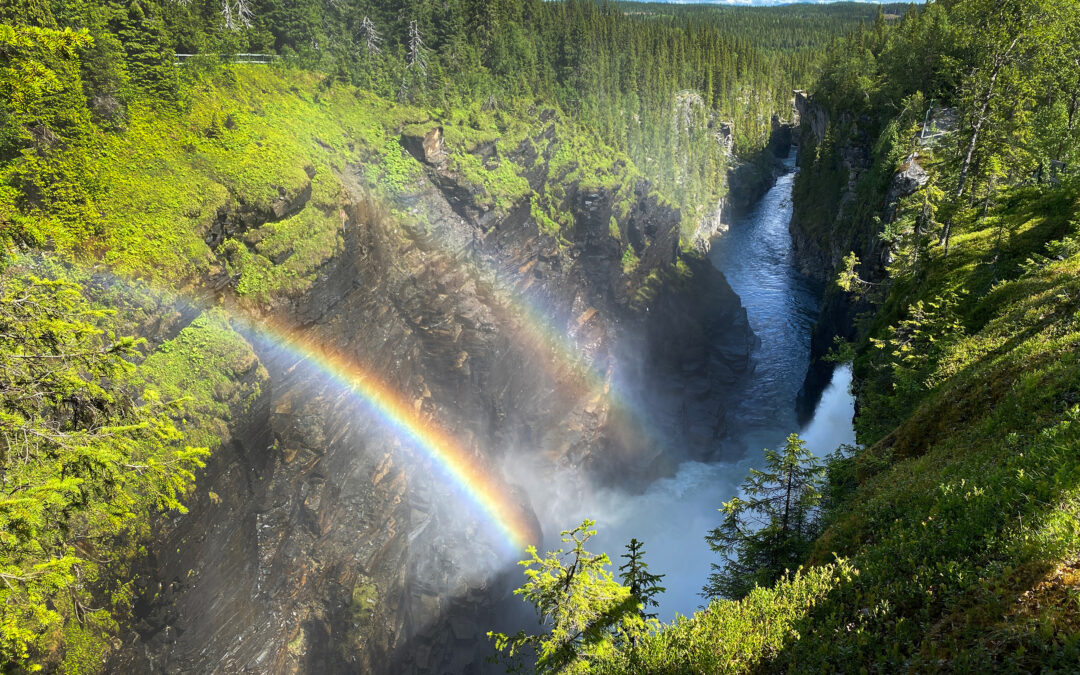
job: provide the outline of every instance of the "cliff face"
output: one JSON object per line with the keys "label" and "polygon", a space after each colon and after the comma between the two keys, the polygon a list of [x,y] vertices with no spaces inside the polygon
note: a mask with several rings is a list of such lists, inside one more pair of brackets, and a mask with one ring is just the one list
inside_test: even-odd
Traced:
{"label": "cliff face", "polygon": [[872,280],[882,273],[887,251],[874,229],[866,224],[865,207],[861,215],[855,212],[858,205],[874,202],[869,189],[873,140],[868,132],[870,120],[843,113],[835,117],[803,91],[795,91],[795,102],[801,137],[798,159],[800,170],[793,193],[793,213],[790,228],[795,259],[801,272],[826,284],[820,315],[811,336],[811,363],[798,403],[800,418],[806,421],[812,413],[814,401],[829,382],[834,365],[821,359],[833,346],[836,335],[850,341],[855,338],[855,317],[871,308],[867,301],[844,293],[832,283],[842,259],[854,250],[860,262],[860,274]]}
{"label": "cliff face", "polygon": [[692,236],[692,242],[696,250],[702,254],[708,253],[711,241],[726,232],[732,222],[745,214],[775,183],[777,178],[784,170],[782,159],[787,156],[797,141],[798,122],[786,122],[774,114],[771,121],[772,128],[768,144],[748,160],[739,160],[731,154],[731,125],[723,125],[724,130],[719,137],[729,139],[726,146],[732,163],[726,174],[727,194],[699,219]]}
{"label": "cliff face", "polygon": [[[794,193],[794,212],[790,227],[796,260],[802,272],[828,284],[819,319],[812,335],[812,363],[804,390],[803,402],[809,404],[828,381],[833,366],[819,359],[832,348],[836,335],[850,341],[856,339],[855,317],[874,309],[868,297],[845,294],[831,283],[843,258],[852,251],[857,255],[861,279],[882,284],[891,254],[888,244],[879,237],[881,223],[888,223],[895,215],[897,201],[922,189],[929,177],[920,165],[919,148],[937,145],[942,137],[955,128],[955,112],[947,108],[931,109],[918,136],[912,140],[917,150],[903,160],[893,173],[873,163],[889,161],[873,155],[875,142],[872,120],[845,112],[832,117],[826,109],[803,92],[796,92],[795,102],[803,141],[799,156],[800,174]],[[812,412],[805,405],[802,414]]]}
{"label": "cliff face", "polygon": [[800,90],[794,97],[804,143],[800,147],[798,162],[803,175],[799,181],[814,184],[809,193],[796,191],[795,209],[790,228],[793,239],[794,253],[802,273],[824,282],[831,281],[835,268],[849,251],[855,250],[861,256],[872,256],[876,242],[859,228],[852,226],[850,215],[857,201],[859,183],[871,168],[871,152],[872,140],[866,130],[870,120],[856,118],[846,113],[834,121],[824,108]]}
{"label": "cliff face", "polygon": [[[527,197],[506,207],[488,204],[447,162],[441,132],[434,126],[401,139],[418,164],[417,176],[389,202],[374,198],[356,166],[341,176],[348,193],[343,215],[343,250],[321,268],[311,289],[263,310],[292,329],[371,369],[385,385],[404,395],[495,471],[502,465],[506,489],[529,506],[517,482],[546,480],[544,475],[516,476],[510,459],[527,455],[542,472],[570,466],[600,481],[645,484],[680,459],[714,457],[726,432],[725,401],[744,373],[753,339],[737,297],[707,261],[678,258],[679,212],[657,200],[643,181],[627,196],[548,172],[557,133],[550,125],[516,148],[499,149],[524,167],[533,195],[560,186],[556,200],[573,221],[556,234],[539,227]],[[112,665],[114,669],[175,672],[458,672],[483,663],[489,605],[519,579],[488,533],[492,526],[463,505],[460,493],[422,454],[400,440],[360,401],[290,351],[253,341],[270,378],[257,404],[232,430],[232,441],[216,451],[189,514],[169,522],[141,580],[136,624]],[[214,278],[225,304],[234,297],[228,279]],[[301,196],[283,196],[283,209],[306,208]],[[219,237],[243,221],[222,214]],[[495,148],[479,148],[489,164],[500,160]],[[640,433],[643,419],[654,433]]]}

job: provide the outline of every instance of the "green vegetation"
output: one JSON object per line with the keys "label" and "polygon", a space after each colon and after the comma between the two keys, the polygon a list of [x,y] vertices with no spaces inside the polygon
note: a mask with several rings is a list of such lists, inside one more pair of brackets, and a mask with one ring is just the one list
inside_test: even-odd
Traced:
{"label": "green vegetation", "polygon": [[0,273],[0,470],[3,480],[0,490],[0,662],[5,670],[18,663],[37,663],[37,656],[50,654],[69,670],[100,667],[102,649],[93,639],[115,628],[112,607],[124,612],[132,597],[129,584],[109,577],[104,570],[129,563],[154,511],[178,508],[208,450],[189,446],[171,418],[180,403],[141,383],[131,362],[140,341],[117,335],[109,328],[109,312],[91,307],[78,285],[59,279],[40,278],[14,265]]}
{"label": "green vegetation", "polygon": [[[162,510],[179,510],[200,464],[260,396],[266,376],[252,350],[218,310],[207,311],[154,348],[131,337],[154,309],[57,265],[24,262],[27,250],[194,292],[217,284],[239,308],[267,312],[310,289],[323,266],[343,250],[350,189],[399,207],[427,187],[433,171],[405,150],[408,138],[440,126],[445,134],[445,164],[479,207],[504,215],[525,205],[541,231],[565,245],[574,225],[567,201],[578,193],[606,193],[615,203],[607,234],[617,241],[636,307],[690,272],[685,262],[647,271],[620,229],[640,188],[680,209],[688,226],[724,194],[726,170],[766,145],[773,114],[787,115],[790,89],[810,87],[828,122],[820,142],[805,128],[795,196],[802,224],[823,250],[845,252],[840,283],[872,307],[847,351],[855,355],[861,449],[833,456],[821,474],[795,437],[748,481],[748,498],[729,501],[709,543],[731,559],[707,581],[710,608],[661,630],[648,612],[661,588],[632,540],[617,583],[606,558],[585,551],[591,524],[562,533],[572,548],[525,560],[527,583],[518,593],[538,609],[543,631],[495,638],[512,656],[534,655],[542,672],[650,672],[841,671],[862,663],[881,670],[1070,670],[1080,658],[1080,452],[1079,310],[1080,14],[1069,0],[939,0],[922,8],[802,7],[755,10],[583,1],[361,0],[246,3],[252,14],[223,18],[220,0],[19,1],[0,7],[0,384],[0,670],[99,671],[132,598],[126,576]],[[349,615],[359,628],[372,621],[377,588],[363,576],[353,583]],[[927,174],[926,186],[885,205],[895,171],[915,163]],[[229,65],[230,55],[244,50],[279,54],[272,65]],[[945,108],[958,112],[935,141],[915,138]],[[856,149],[869,158],[850,192]],[[396,223],[423,226],[404,208],[391,211]],[[308,638],[299,632],[288,645],[300,651]],[[201,54],[178,66],[175,52]]]}
{"label": "green vegetation", "polygon": [[603,660],[589,665],[583,672],[608,673],[741,673],[771,669],[770,657],[779,653],[794,639],[799,639],[799,632],[817,609],[839,588],[857,577],[857,572],[848,562],[841,560],[835,563],[813,567],[793,574],[771,588],[757,587],[739,601],[715,602],[706,610],[689,619],[682,618],[639,641],[634,649],[618,651]]}
{"label": "green vegetation", "polygon": [[770,586],[804,561],[808,552],[815,527],[813,516],[821,498],[820,485],[823,469],[796,433],[787,437],[783,451],[765,449],[764,454],[764,470],[753,469],[741,488],[747,499],[735,497],[722,505],[722,523],[705,537],[713,551],[725,556],[724,564],[712,564],[713,570],[702,591],[702,596],[708,598],[724,597],[737,599],[743,597],[756,587]]}
{"label": "green vegetation", "polygon": [[187,438],[204,446],[215,447],[228,437],[227,425],[231,420],[246,413],[261,393],[261,386],[268,376],[248,343],[231,328],[224,315],[218,312],[207,312],[194,319],[174,338],[165,342],[139,366],[147,387],[152,387],[166,398],[177,401],[177,408],[188,423]]}
{"label": "green vegetation", "polygon": [[[561,125],[552,163],[553,184],[579,180],[587,187],[617,187],[621,180],[611,167],[634,164],[693,220],[725,191],[723,174],[733,161],[715,137],[720,120],[733,123],[736,150],[747,155],[765,144],[772,113],[786,114],[791,87],[808,80],[819,57],[809,48],[869,17],[864,10],[801,12],[796,19],[780,12],[766,22],[739,14],[675,8],[664,18],[599,2],[519,0],[506,3],[422,0],[343,3],[303,0],[285,10],[274,3],[246,0],[250,17],[225,21],[220,0],[141,0],[135,3],[45,2],[11,4],[3,12],[3,109],[0,136],[0,217],[6,238],[102,257],[127,273],[159,270],[164,278],[189,277],[214,264],[241,278],[242,293],[258,302],[306,288],[316,268],[337,250],[339,184],[334,174],[353,162],[364,161],[368,178],[391,194],[407,186],[418,167],[396,150],[396,136],[410,123],[439,120],[446,132],[451,167],[481,192],[479,203],[505,210],[530,192],[515,163],[504,156],[535,133],[538,106],[575,122]],[[303,191],[313,169],[313,205],[265,233],[255,226],[218,251],[198,239],[216,216],[264,225],[275,202]],[[174,65],[171,51],[206,54],[278,51],[284,70],[240,66],[221,74],[216,57],[205,56]],[[478,146],[496,141],[501,145],[494,164],[480,159]],[[814,28],[802,31],[803,48],[791,41],[793,25],[807,20]],[[288,68],[298,66],[330,73],[327,79]],[[315,233],[299,249],[299,231]],[[560,222],[549,208],[547,224]],[[128,214],[146,214],[136,224]]]}
{"label": "green vegetation", "polygon": [[[832,45],[812,101],[824,115],[824,137],[819,144],[805,118],[802,172],[795,183],[799,225],[826,251],[839,251],[835,295],[845,293],[865,311],[841,352],[854,358],[858,447],[830,456],[821,485],[808,491],[817,519],[783,569],[755,557],[776,529],[776,510],[767,508],[759,530],[729,518],[745,511],[739,499],[713,538],[736,562],[718,569],[716,592],[732,596],[622,648],[574,664],[580,672],[844,672],[849,671],[1074,672],[1080,660],[1080,296],[1080,177],[1077,171],[1080,117],[1080,6],[1059,0],[942,0],[892,23],[883,19]],[[916,164],[925,174],[923,181],[886,203],[895,173]]]}
{"label": "green vegetation", "polygon": [[545,632],[532,634],[521,631],[511,636],[499,633],[487,633],[500,652],[506,651],[507,663],[514,670],[522,667],[522,652],[535,655],[535,670],[539,673],[558,673],[613,653],[617,637],[635,639],[646,629],[644,588],[637,595],[615,581],[609,569],[610,560],[606,554],[595,555],[585,550],[584,545],[596,533],[591,528],[594,522],[587,520],[576,528],[561,532],[562,542],[574,544],[572,550],[557,549],[541,558],[533,545],[528,548],[529,559],[522,561],[528,581],[514,593],[534,606]]}
{"label": "green vegetation", "polygon": [[637,267],[640,261],[639,258],[634,251],[631,245],[628,244],[625,249],[621,259],[623,272],[626,274],[632,273]]}
{"label": "green vegetation", "polygon": [[[644,66],[615,58],[634,26],[612,7],[573,2],[558,8],[542,3],[409,3],[407,8],[365,7],[384,39],[357,44],[359,26],[338,12],[339,3],[302,2],[287,11],[271,3],[251,3],[253,26],[224,26],[219,1],[15,2],[0,7],[0,236],[5,298],[34,298],[9,320],[54,335],[62,321],[71,334],[21,345],[4,332],[5,379],[41,361],[60,370],[38,369],[2,394],[36,400],[36,409],[8,398],[2,424],[4,456],[3,640],[0,659],[3,669],[43,667],[93,673],[110,651],[110,636],[128,613],[127,566],[141,554],[158,509],[178,509],[205,451],[185,450],[188,445],[213,448],[228,438],[229,424],[251,408],[266,377],[250,347],[217,312],[207,312],[186,326],[154,291],[112,288],[82,271],[104,262],[112,273],[199,294],[202,286],[222,283],[236,305],[264,311],[310,288],[321,267],[342,249],[349,180],[388,203],[422,187],[423,166],[401,148],[401,132],[444,127],[449,168],[475,193],[477,205],[505,212],[527,199],[539,227],[555,236],[572,226],[564,184],[613,191],[625,218],[634,186],[643,176],[630,155],[647,156],[640,130],[674,123],[669,100],[655,99],[633,143],[614,132],[642,105],[629,76]],[[605,68],[577,81],[582,66],[598,64],[596,52],[562,53],[567,31],[593,30],[602,22],[619,28],[605,40]],[[685,205],[722,185],[719,147],[699,131],[685,157],[713,156],[709,170],[681,194]],[[550,162],[544,188],[533,193],[514,154],[528,147]],[[141,330],[160,318],[180,331],[155,348],[112,336]],[[215,54],[277,50],[284,58],[273,66],[223,65]],[[432,51],[423,56],[427,72],[404,52],[411,12]],[[75,268],[17,262],[18,251],[46,251],[50,259],[75,261]],[[650,94],[673,95],[667,72],[648,70]],[[657,151],[666,151],[665,130],[656,127]],[[176,65],[176,51],[203,55]],[[764,123],[773,108],[763,102],[757,122]],[[411,67],[409,87],[400,87],[404,68]],[[710,114],[701,106],[693,113],[701,124]],[[597,134],[600,110],[610,124]],[[733,86],[740,76],[733,68],[725,76]],[[116,307],[116,314],[101,314],[98,305]],[[655,46],[639,40],[638,53]],[[666,27],[669,37],[687,29]],[[539,55],[528,44],[546,44]]]}

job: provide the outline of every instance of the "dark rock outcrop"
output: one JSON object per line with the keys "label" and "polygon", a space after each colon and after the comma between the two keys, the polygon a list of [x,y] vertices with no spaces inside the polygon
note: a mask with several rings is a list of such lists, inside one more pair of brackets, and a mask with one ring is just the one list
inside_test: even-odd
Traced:
{"label": "dark rock outcrop", "polygon": [[891,213],[899,199],[915,193],[927,183],[929,177],[916,158],[912,158],[903,165],[894,175],[890,183],[886,198],[887,209]]}
{"label": "dark rock outcrop", "polygon": [[448,159],[444,143],[442,127],[436,126],[427,131],[419,132],[402,132],[401,143],[404,149],[410,153],[416,160],[437,167],[444,167]]}
{"label": "dark rock outcrop", "polygon": [[[820,393],[827,386],[834,366],[822,358],[833,348],[836,335],[848,341],[855,338],[855,317],[869,308],[866,300],[842,292],[833,283],[837,267],[848,253],[854,251],[861,262],[860,272],[871,281],[880,273],[885,250],[876,232],[869,232],[851,219],[851,211],[855,206],[860,183],[870,170],[872,140],[867,130],[871,125],[868,119],[841,112],[834,120],[825,108],[804,92],[795,91],[795,105],[801,125],[800,135],[804,142],[801,146],[798,161],[801,173],[799,180],[805,180],[818,189],[800,191],[798,182],[794,194],[794,209],[790,229],[795,260],[801,272],[827,285],[818,319],[811,336],[811,362],[797,406],[801,421],[807,420]],[[814,156],[802,153],[804,147],[814,147]],[[827,136],[833,140],[825,144]]]}
{"label": "dark rock outcrop", "polygon": [[[868,131],[874,127],[870,119],[841,111],[834,120],[822,106],[802,92],[796,92],[795,104],[802,122],[801,134],[821,144],[828,135],[839,145],[824,149],[822,158],[800,157],[800,165],[807,178],[835,189],[835,194],[795,194],[795,209],[791,224],[794,252],[801,271],[825,282],[832,282],[842,259],[850,252],[857,254],[860,278],[878,285],[886,283],[885,267],[891,256],[888,243],[879,236],[880,222],[888,223],[894,218],[898,202],[923,188],[930,178],[921,165],[919,156],[922,148],[940,146],[957,125],[956,110],[949,108],[931,108],[913,142],[916,149],[887,182],[876,183],[863,179],[871,176],[873,139]],[[801,399],[801,414],[808,415],[810,403],[827,384],[833,367],[821,358],[833,347],[835,336],[851,342],[857,338],[856,317],[873,310],[872,300],[869,296],[844,293],[830,283],[824,296],[820,315],[811,338],[812,362]],[[856,198],[863,199],[861,216],[855,217],[852,211]],[[835,211],[817,208],[815,202],[838,203]]]}
{"label": "dark rock outcrop", "polygon": [[308,180],[297,190],[290,191],[283,187],[277,187],[278,195],[267,207],[243,202],[233,203],[219,209],[215,218],[203,234],[203,238],[212,250],[216,250],[227,238],[242,238],[244,234],[265,224],[282,220],[299,212],[307,206],[312,194],[312,185],[311,180],[315,174],[314,167],[306,167],[305,171],[308,175]]}
{"label": "dark rock outcrop", "polygon": [[816,144],[819,145],[824,142],[826,132],[829,122],[829,115],[822,106],[813,101],[805,91],[798,90],[794,91],[794,106],[797,114],[795,124],[810,132]]}

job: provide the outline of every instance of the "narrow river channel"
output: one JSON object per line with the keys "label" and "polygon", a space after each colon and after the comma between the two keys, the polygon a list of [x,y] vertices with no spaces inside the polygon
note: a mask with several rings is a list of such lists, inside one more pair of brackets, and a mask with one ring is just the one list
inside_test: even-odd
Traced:
{"label": "narrow river channel", "polygon": [[598,534],[590,543],[593,551],[606,551],[617,566],[625,544],[632,536],[644,541],[651,572],[667,574],[662,584],[668,589],[660,598],[659,619],[670,622],[677,614],[688,615],[705,602],[698,594],[716,558],[704,542],[704,534],[718,523],[717,507],[735,495],[749,468],[760,465],[763,447],[778,447],[789,433],[798,430],[815,454],[826,455],[842,444],[855,442],[852,426],[853,401],[848,389],[852,377],[848,367],[837,368],[817,404],[812,419],[801,428],[797,421],[796,400],[810,362],[810,331],[818,313],[822,287],[799,273],[793,259],[789,224],[792,213],[792,186],[796,171],[792,157],[785,161],[786,172],[758,203],[714,243],[709,259],[722,271],[746,308],[748,319],[760,342],[753,355],[754,369],[743,394],[731,404],[737,407],[735,432],[723,454],[742,458],[736,462],[688,462],[680,465],[676,475],[656,481],[643,494],[629,495],[617,490],[601,490],[580,507],[580,516],[596,519]]}

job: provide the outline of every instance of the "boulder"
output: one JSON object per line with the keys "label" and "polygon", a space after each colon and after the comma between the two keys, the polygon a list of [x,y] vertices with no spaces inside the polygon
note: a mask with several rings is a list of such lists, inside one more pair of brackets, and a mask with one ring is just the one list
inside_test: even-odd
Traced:
{"label": "boulder", "polygon": [[894,175],[889,188],[887,199],[887,203],[891,205],[901,198],[908,196],[920,189],[927,183],[929,176],[916,159],[911,159],[903,165],[899,171]]}
{"label": "boulder", "polygon": [[408,130],[402,133],[401,140],[402,147],[412,155],[416,160],[432,166],[441,167],[445,165],[448,157],[445,147],[442,126],[437,126],[426,131],[416,130]]}

